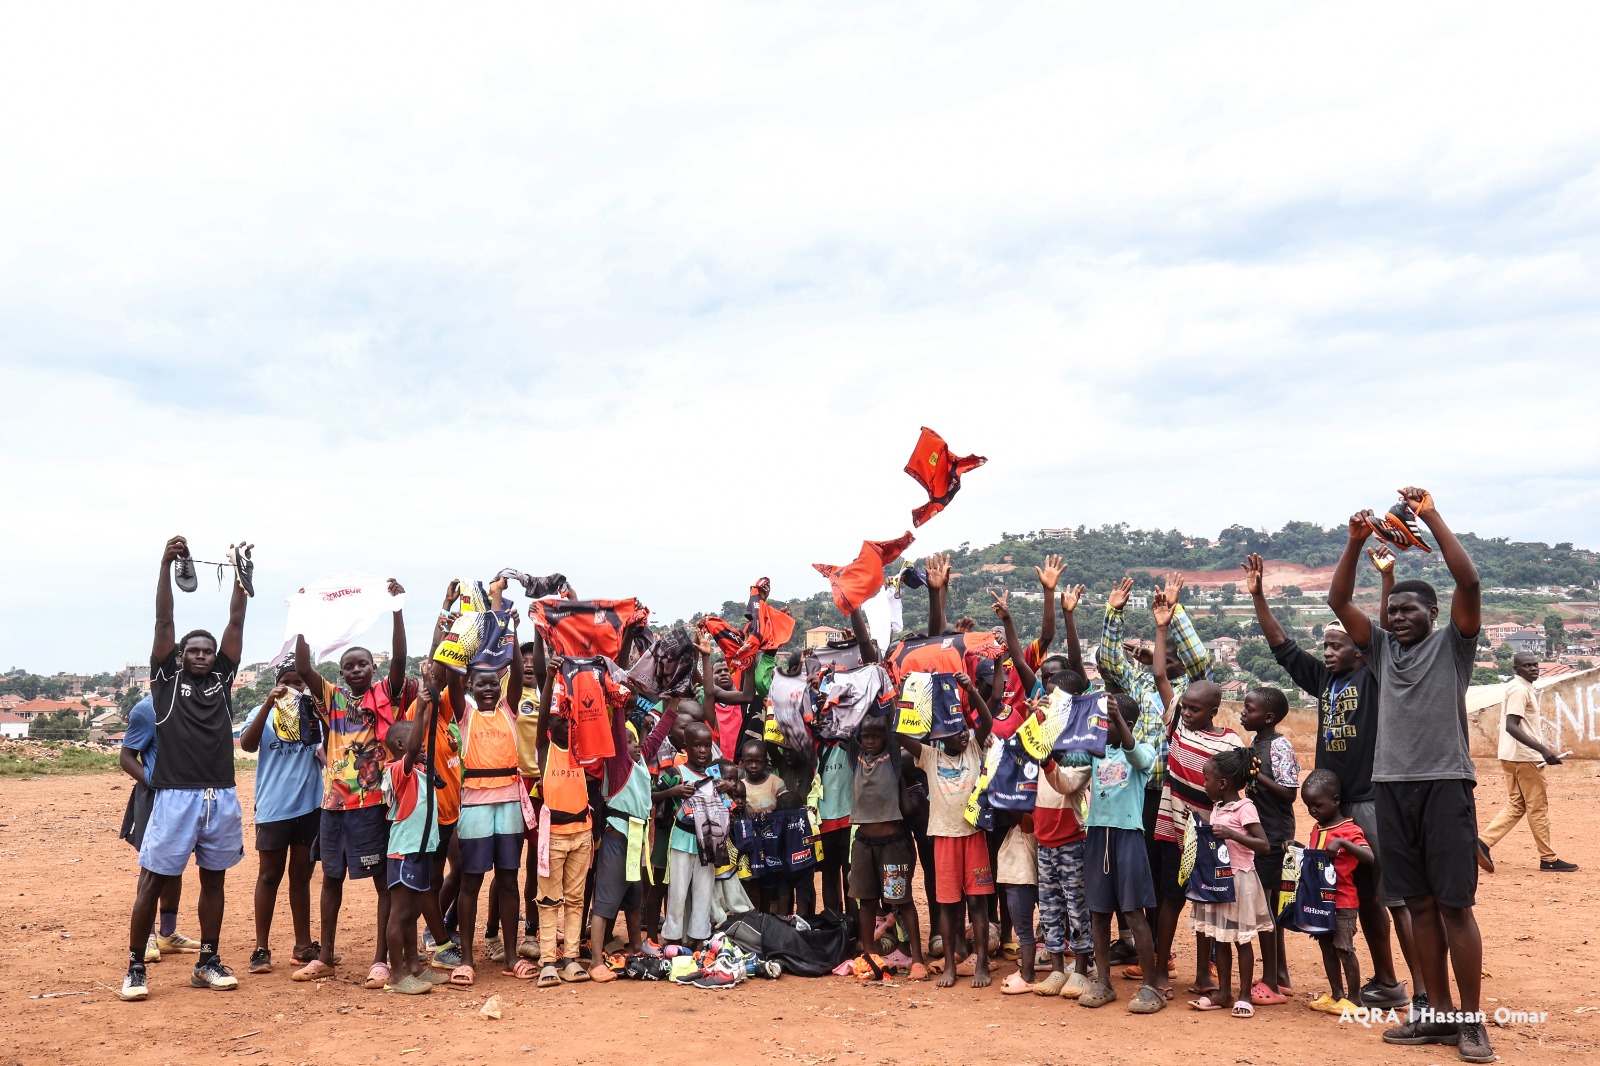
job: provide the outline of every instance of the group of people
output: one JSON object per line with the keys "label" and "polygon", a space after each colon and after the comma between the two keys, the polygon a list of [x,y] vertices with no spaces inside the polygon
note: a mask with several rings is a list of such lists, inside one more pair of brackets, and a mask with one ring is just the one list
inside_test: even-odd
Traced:
{"label": "group of people", "polygon": [[[1287,672],[1319,705],[1314,769],[1305,778],[1281,725],[1289,700],[1270,686],[1246,694],[1238,733],[1217,723],[1222,693],[1181,600],[1178,574],[1153,592],[1154,646],[1123,642],[1130,579],[1111,590],[1095,657],[1104,691],[1090,688],[1073,615],[1084,588],[1063,584],[1060,558],[1036,569],[1046,604],[1040,637],[1023,645],[1003,595],[995,595],[996,627],[946,618],[949,557],[931,556],[908,585],[928,588],[929,629],[880,644],[857,607],[845,640],[797,653],[764,632],[766,582],[754,586],[745,630],[714,620],[654,637],[629,629],[610,601],[579,601],[564,581],[514,609],[499,576],[482,604],[506,629],[465,666],[435,652],[460,632],[461,586],[448,588],[419,677],[407,677],[405,626],[397,609],[386,673],[364,647],[342,651],[336,681],[323,678],[303,637],[276,670],[276,688],[247,721],[239,744],[255,753],[256,940],[248,971],[271,974],[274,907],[287,872],[294,981],[334,975],[345,880],[371,880],[377,936],[365,986],[410,994],[476,983],[480,958],[541,986],[615,980],[630,958],[695,952],[730,918],[755,911],[797,924],[850,915],[865,971],[988,987],[997,957],[1017,962],[1000,992],[1067,997],[1093,1009],[1118,999],[1117,975],[1138,982],[1127,1009],[1149,1015],[1167,1007],[1185,908],[1196,951],[1190,1008],[1248,1018],[1293,996],[1279,913],[1286,853],[1305,844],[1332,856],[1338,921],[1319,938],[1328,990],[1311,1005],[1337,1015],[1359,1007],[1401,1009],[1384,1039],[1395,1044],[1454,1044],[1467,1062],[1493,1059],[1480,1011],[1481,940],[1473,914],[1480,853],[1464,701],[1480,627],[1478,573],[1424,490],[1405,488],[1401,498],[1434,535],[1456,584],[1444,626],[1431,585],[1394,579],[1386,558],[1381,615],[1373,620],[1352,603],[1371,512],[1354,514],[1328,599],[1339,621],[1325,629],[1320,656],[1299,648],[1267,608],[1259,556],[1244,563],[1263,635]],[[238,980],[219,957],[225,871],[243,858],[242,818],[234,787],[231,697],[250,584],[236,583],[222,639],[196,629],[175,640],[171,569],[188,561],[187,542],[175,536],[161,556],[148,729],[131,729],[123,764],[137,784],[124,831],[141,856],[122,999],[147,997],[146,964],[171,951],[198,950],[192,985],[227,990]],[[1104,744],[1023,758],[1018,740],[1053,707],[1095,699]],[[1232,863],[1232,901],[1212,902],[1184,885],[1191,823]],[[190,855],[200,868],[199,942],[176,933],[179,885]],[[1003,777],[1030,797],[1024,812],[986,799]],[[312,937],[310,881],[321,864],[317,938]],[[1358,925],[1368,950],[1366,982],[1354,946]],[[1394,966],[1397,940],[1411,989]],[[920,868],[926,911],[913,898]]]}

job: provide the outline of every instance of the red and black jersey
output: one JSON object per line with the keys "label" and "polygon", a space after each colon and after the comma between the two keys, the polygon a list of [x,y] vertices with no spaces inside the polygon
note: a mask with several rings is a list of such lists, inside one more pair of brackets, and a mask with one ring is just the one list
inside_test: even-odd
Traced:
{"label": "red and black jersey", "polygon": [[841,567],[827,564],[813,564],[815,569],[829,580],[833,599],[839,609],[847,615],[867,602],[884,586],[884,568],[900,556],[915,539],[910,531],[895,540],[881,542],[863,541],[860,553],[854,561]]}
{"label": "red and black jersey", "polygon": [[587,601],[558,599],[535,601],[530,608],[536,629],[553,651],[562,656],[604,656],[614,659],[620,658],[622,646],[632,633],[648,623],[649,611],[635,599],[603,600]]}
{"label": "red and black jersey", "polygon": [[560,667],[563,691],[557,706],[569,722],[569,750],[574,761],[583,766],[593,766],[616,754],[611,711],[623,703],[623,691],[611,674],[612,663],[603,656],[563,657]]}
{"label": "red and black jersey", "polygon": [[966,656],[988,659],[998,658],[1005,651],[1003,646],[992,632],[974,630],[970,632],[956,632],[933,637],[911,636],[903,638],[890,648],[885,661],[897,683],[901,682],[908,673],[918,672],[954,674],[967,671]]}
{"label": "red and black jersey", "polygon": [[940,435],[924,426],[912,456],[904,470],[928,492],[929,502],[915,509],[912,514],[914,527],[919,527],[949,504],[960,489],[961,475],[979,467],[987,461],[983,456],[955,456],[950,454],[947,444]]}

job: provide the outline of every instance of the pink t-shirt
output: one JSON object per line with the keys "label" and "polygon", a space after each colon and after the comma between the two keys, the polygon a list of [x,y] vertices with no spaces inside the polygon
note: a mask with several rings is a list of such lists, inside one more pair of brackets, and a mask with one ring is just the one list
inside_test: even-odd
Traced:
{"label": "pink t-shirt", "polygon": [[[1213,827],[1225,826],[1242,833],[1247,825],[1260,822],[1256,807],[1250,799],[1242,798],[1231,803],[1219,803],[1213,808],[1211,822]],[[1254,871],[1255,853],[1250,849],[1242,845],[1229,846],[1231,865],[1235,872]],[[1225,841],[1231,845],[1236,845],[1236,841]]]}

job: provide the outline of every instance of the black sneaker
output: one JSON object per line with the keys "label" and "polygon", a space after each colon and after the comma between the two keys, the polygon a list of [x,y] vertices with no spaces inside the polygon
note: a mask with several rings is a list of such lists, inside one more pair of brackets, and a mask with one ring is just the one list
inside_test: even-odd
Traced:
{"label": "black sneaker", "polygon": [[1134,945],[1119,939],[1110,946],[1109,955],[1109,964],[1114,965],[1123,965],[1137,960],[1137,951]]}
{"label": "black sneaker", "polygon": [[1417,1021],[1429,1007],[1428,997],[1425,990],[1418,990],[1411,998],[1407,1016],[1407,1021]]}
{"label": "black sneaker", "polygon": [[1457,1024],[1437,1022],[1410,1021],[1405,1024],[1386,1029],[1382,1035],[1383,1040],[1388,1043],[1400,1045],[1457,1045],[1461,1038],[1461,1027]]}
{"label": "black sneaker", "polygon": [[248,972],[252,974],[266,974],[272,971],[270,950],[266,948],[256,948],[250,958]]}
{"label": "black sneaker", "polygon": [[1558,860],[1541,861],[1539,866],[1540,872],[1576,872],[1580,867],[1574,863]]}
{"label": "black sneaker", "polygon": [[237,545],[230,545],[226,559],[235,569],[237,581],[249,598],[254,596],[253,579],[253,561],[251,557],[253,545],[242,543]]}
{"label": "black sneaker", "polygon": [[1374,976],[1360,988],[1360,1003],[1368,1007],[1391,1008],[1403,1006],[1409,1002],[1410,998],[1404,982],[1397,982],[1392,985],[1384,985]]}
{"label": "black sneaker", "polygon": [[196,592],[198,585],[198,578],[193,559],[189,554],[177,558],[174,575],[174,582],[180,590],[189,593]]}
{"label": "black sneaker", "polygon": [[130,965],[121,987],[117,992],[118,998],[124,1001],[142,1001],[146,999],[148,994],[146,978],[146,970],[144,965]]}
{"label": "black sneaker", "polygon": [[213,955],[196,965],[191,976],[191,986],[216,990],[237,990],[238,982],[230,968],[221,963],[217,956]]}
{"label": "black sneaker", "polygon": [[1495,1061],[1497,1056],[1492,1049],[1487,1037],[1486,1027],[1483,1022],[1469,1022],[1461,1025],[1459,1038],[1458,1053],[1460,1059],[1467,1062],[1482,1063]]}

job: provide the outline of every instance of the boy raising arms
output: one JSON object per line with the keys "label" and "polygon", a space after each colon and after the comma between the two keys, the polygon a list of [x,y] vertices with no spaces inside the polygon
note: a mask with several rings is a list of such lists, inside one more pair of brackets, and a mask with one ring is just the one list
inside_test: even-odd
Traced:
{"label": "boy raising arms", "polygon": [[[1469,750],[1465,702],[1481,624],[1480,578],[1471,559],[1423,489],[1408,486],[1399,493],[1414,514],[1432,531],[1456,585],[1449,624],[1437,629],[1438,596],[1428,583],[1413,580],[1396,583],[1391,592],[1382,626],[1353,606],[1356,572],[1363,545],[1370,535],[1369,511],[1360,511],[1349,519],[1350,536],[1331,581],[1328,603],[1380,682],[1382,712],[1378,719],[1373,773],[1379,834],[1377,852],[1389,889],[1403,897],[1411,917],[1417,957],[1430,1010],[1384,1033],[1385,1042],[1400,1044],[1456,1044],[1463,1061],[1486,1062],[1495,1059],[1479,1014],[1483,943],[1473,912],[1478,873],[1475,773]],[[1454,1014],[1446,959],[1455,973],[1463,1012],[1474,1020],[1460,1022]]]}
{"label": "boy raising arms", "polygon": [[243,857],[242,817],[235,789],[232,736],[231,685],[238,667],[248,592],[235,580],[228,619],[220,644],[207,631],[195,630],[175,640],[171,579],[172,563],[189,557],[186,539],[179,535],[168,540],[161,558],[151,659],[151,690],[160,755],[149,780],[155,796],[140,848],[140,875],[130,922],[129,967],[118,996],[126,1002],[147,999],[145,949],[160,898],[172,880],[181,877],[192,854],[199,868],[201,945],[190,983],[196,987],[232,991],[239,982],[216,954],[223,916],[225,873]]}

